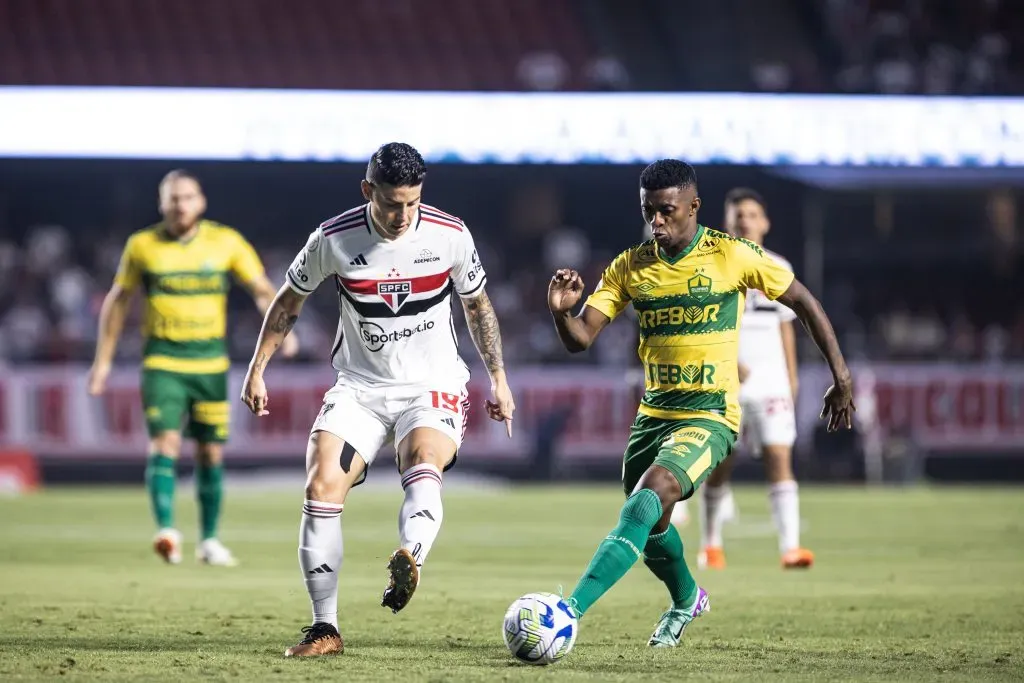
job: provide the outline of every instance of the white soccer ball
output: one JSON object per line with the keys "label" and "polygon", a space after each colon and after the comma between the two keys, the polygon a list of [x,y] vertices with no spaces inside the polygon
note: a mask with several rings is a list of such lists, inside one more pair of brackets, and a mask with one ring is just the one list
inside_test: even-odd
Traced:
{"label": "white soccer ball", "polygon": [[578,621],[573,615],[567,603],[558,595],[545,593],[530,593],[514,601],[505,613],[503,633],[505,644],[514,657],[522,662],[533,665],[547,665],[558,661],[572,650],[578,631]]}

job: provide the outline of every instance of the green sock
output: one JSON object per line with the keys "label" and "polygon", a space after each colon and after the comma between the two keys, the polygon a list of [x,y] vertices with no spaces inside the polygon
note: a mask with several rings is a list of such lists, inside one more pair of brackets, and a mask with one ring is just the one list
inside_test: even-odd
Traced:
{"label": "green sock", "polygon": [[579,617],[619,580],[623,577],[642,554],[640,549],[644,547],[651,530],[662,515],[662,507],[658,495],[650,489],[642,489],[629,497],[621,509],[619,523],[601,543],[589,565],[570,596],[570,603]]}
{"label": "green sock", "polygon": [[650,536],[644,549],[644,562],[651,572],[665,584],[671,597],[674,608],[680,609],[690,606],[696,597],[697,585],[685,561],[682,541],[675,527],[670,524],[667,530],[659,534]]}
{"label": "green sock", "polygon": [[145,476],[146,485],[150,497],[152,512],[157,525],[160,529],[173,527],[173,515],[174,493],[176,474],[176,464],[175,459],[158,453],[154,453],[149,456]]}
{"label": "green sock", "polygon": [[209,466],[197,465],[196,471],[197,495],[200,506],[200,516],[202,540],[216,537],[220,514],[223,489],[223,464]]}

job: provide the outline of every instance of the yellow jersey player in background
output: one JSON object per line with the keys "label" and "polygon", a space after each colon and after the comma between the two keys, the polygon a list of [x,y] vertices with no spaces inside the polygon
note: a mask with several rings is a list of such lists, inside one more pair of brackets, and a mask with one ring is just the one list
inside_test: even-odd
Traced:
{"label": "yellow jersey player in background", "polygon": [[[95,358],[89,374],[88,392],[95,396],[103,393],[133,293],[141,286],[145,297],[143,324],[144,343],[141,390],[150,440],[145,480],[158,530],[154,543],[155,550],[167,563],[180,563],[182,535],[173,525],[173,512],[176,464],[181,448],[183,423],[186,435],[197,442],[195,479],[200,510],[201,538],[196,550],[197,561],[213,565],[233,566],[237,561],[216,536],[222,501],[223,445],[228,439],[229,405],[227,401],[229,360],[226,339],[229,274],[251,294],[262,315],[276,294],[253,247],[235,229],[203,218],[207,202],[196,177],[187,171],[173,170],[159,184],[159,208],[164,221],[133,234],[128,240],[112,287],[102,305]],[[293,336],[282,353],[291,357],[299,349]]]}
{"label": "yellow jersey player in background", "polygon": [[587,350],[605,326],[632,302],[640,330],[639,354],[647,386],[624,453],[623,484],[627,499],[621,510],[618,525],[605,537],[567,602],[579,618],[642,557],[651,572],[666,585],[672,602],[647,643],[653,647],[675,647],[689,623],[709,609],[708,593],[697,585],[685,561],[682,540],[669,518],[676,502],[688,499],[733,448],[740,423],[738,360],[738,337],[747,290],[755,289],[791,308],[806,327],[832,369],[834,384],[825,394],[822,416],[828,419],[828,429],[850,428],[853,410],[851,377],[829,321],[819,303],[794,276],[755,244],[699,225],[696,217],[701,204],[694,168],[678,160],[662,160],[649,165],[640,176],[641,210],[654,238],[619,254],[605,271],[601,281],[577,317],[572,315],[585,287],[577,271],[557,270],[549,285],[548,302],[559,337],[570,352]]}

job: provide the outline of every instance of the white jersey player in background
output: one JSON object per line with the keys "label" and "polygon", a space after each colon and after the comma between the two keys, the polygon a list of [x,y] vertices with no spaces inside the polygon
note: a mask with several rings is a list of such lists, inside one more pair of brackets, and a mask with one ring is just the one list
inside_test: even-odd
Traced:
{"label": "white jersey player in background", "polygon": [[[778,536],[778,544],[783,568],[804,568],[813,565],[814,554],[800,546],[800,519],[798,491],[792,468],[792,448],[796,438],[795,403],[799,382],[793,312],[755,290],[748,293],[739,342],[740,401],[742,410],[740,446],[763,460],[769,487],[769,501]],[[700,500],[701,542],[698,566],[723,570],[726,565],[722,536],[723,524],[735,515],[735,504],[729,482],[735,456],[731,456],[712,473],[703,489]],[[725,228],[727,232],[762,246],[770,227],[763,198],[755,190],[737,187],[727,194],[725,204]],[[792,271],[789,261],[766,249],[769,255]]]}
{"label": "white jersey player in background", "polygon": [[399,515],[400,546],[387,561],[390,578],[381,603],[396,612],[405,607],[419,583],[420,569],[437,536],[443,516],[441,493],[442,472],[454,465],[465,427],[469,372],[458,351],[452,315],[453,292],[460,297],[471,334],[490,375],[493,400],[485,402],[490,418],[505,422],[510,437],[514,403],[504,372],[498,322],[485,289],[486,277],[467,226],[457,217],[419,202],[427,167],[419,153],[406,143],[389,143],[374,152],[360,187],[367,202],[326,221],[313,232],[287,272],[287,280],[268,311],[240,398],[255,415],[268,415],[269,395],[262,376],[269,360],[296,321],[305,300],[326,278],[335,281],[342,313],[332,354],[338,382],[326,393],[322,409],[313,424],[306,451],[307,480],[300,528],[299,563],[312,605],[313,624],[303,629],[304,639],[286,651],[285,656],[312,656],[342,653],[344,646],[338,627],[338,575],[343,557],[340,518],[348,491],[364,480],[367,468],[385,444],[393,442],[405,497]]}

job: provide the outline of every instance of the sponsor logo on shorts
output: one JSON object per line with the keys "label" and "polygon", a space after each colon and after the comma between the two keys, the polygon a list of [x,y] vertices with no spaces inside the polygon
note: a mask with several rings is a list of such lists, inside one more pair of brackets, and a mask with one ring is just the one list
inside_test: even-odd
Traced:
{"label": "sponsor logo on shorts", "polygon": [[380,351],[386,344],[407,339],[418,333],[433,329],[435,325],[434,321],[427,320],[412,328],[395,329],[387,332],[378,324],[368,321],[359,321],[360,335],[364,344],[369,351],[374,352]]}

